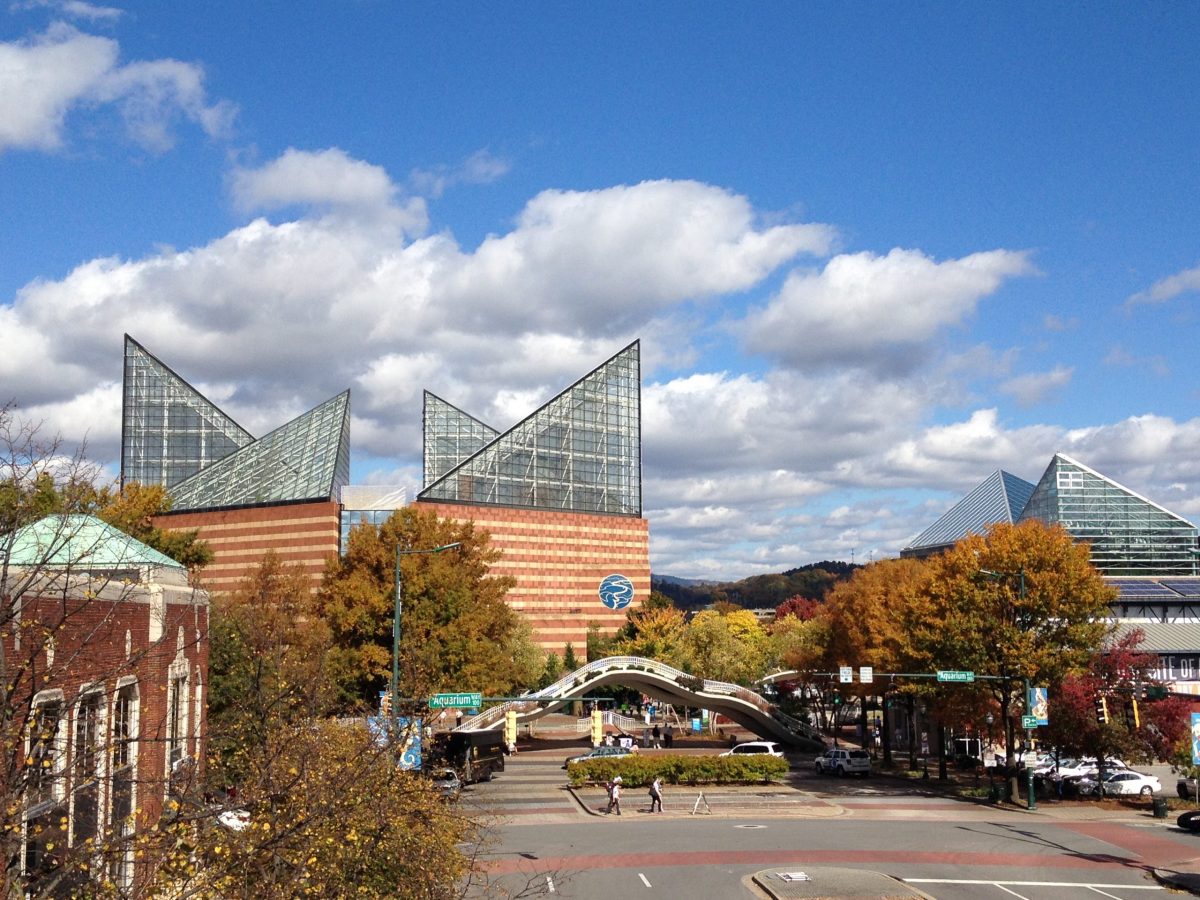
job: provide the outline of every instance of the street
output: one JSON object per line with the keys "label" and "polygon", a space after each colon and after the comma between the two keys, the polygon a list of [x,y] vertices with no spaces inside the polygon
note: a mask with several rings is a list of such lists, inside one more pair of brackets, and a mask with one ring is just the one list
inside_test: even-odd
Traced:
{"label": "street", "polygon": [[505,773],[491,783],[474,786],[463,798],[464,809],[492,815],[489,844],[483,851],[484,880],[472,887],[471,897],[551,896],[603,900],[614,897],[683,898],[698,900],[769,896],[751,881],[755,873],[806,873],[810,882],[778,882],[777,896],[836,896],[836,869],[880,871],[940,900],[999,898],[1143,897],[1162,890],[1148,872],[1153,867],[1189,869],[1200,861],[1200,842],[1165,821],[1131,813],[1115,819],[1029,813],[928,796],[897,796],[862,781],[802,780],[807,802],[787,806],[717,810],[715,815],[690,814],[698,789],[674,788],[667,795],[668,815],[651,817],[642,789],[629,789],[622,817],[595,815],[583,808],[566,789],[558,754],[512,757]]}

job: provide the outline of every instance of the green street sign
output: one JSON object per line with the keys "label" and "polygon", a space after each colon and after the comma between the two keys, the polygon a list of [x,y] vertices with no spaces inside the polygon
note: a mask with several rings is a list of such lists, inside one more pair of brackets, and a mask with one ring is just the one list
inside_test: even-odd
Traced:
{"label": "green street sign", "polygon": [[1036,716],[1030,715],[1022,715],[1022,729],[1034,729],[1038,727],[1038,720]]}
{"label": "green street sign", "polygon": [[973,671],[938,670],[936,679],[940,682],[971,683],[975,681],[975,675]]}
{"label": "green street sign", "polygon": [[428,706],[432,709],[457,708],[474,708],[482,705],[482,694],[478,692],[465,692],[463,693],[449,693],[431,695]]}

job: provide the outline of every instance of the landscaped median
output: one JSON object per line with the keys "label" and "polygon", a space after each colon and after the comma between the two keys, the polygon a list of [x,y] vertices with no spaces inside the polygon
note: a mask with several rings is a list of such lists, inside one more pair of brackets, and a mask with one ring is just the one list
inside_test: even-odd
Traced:
{"label": "landscaped median", "polygon": [[785,759],[764,754],[739,756],[709,756],[655,755],[592,759],[568,764],[568,777],[572,787],[580,787],[590,783],[606,783],[619,775],[626,786],[649,784],[657,777],[667,784],[757,784],[782,781],[788,773],[788,764]]}

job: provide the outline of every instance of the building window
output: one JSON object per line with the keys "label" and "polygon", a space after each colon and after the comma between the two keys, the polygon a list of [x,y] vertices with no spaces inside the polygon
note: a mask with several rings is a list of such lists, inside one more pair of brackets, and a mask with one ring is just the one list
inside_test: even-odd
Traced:
{"label": "building window", "polygon": [[101,738],[101,724],[104,696],[100,691],[93,691],[83,695],[77,702],[73,751],[72,840],[74,845],[97,836],[99,809],[99,789],[102,759]]}
{"label": "building window", "polygon": [[188,717],[188,676],[185,674],[171,677],[168,704],[168,764],[172,772],[187,757]]}
{"label": "building window", "polygon": [[132,885],[133,849],[129,840],[135,830],[133,816],[137,761],[138,711],[138,688],[135,682],[118,687],[113,710],[111,736],[109,831],[118,839],[110,869],[112,880],[119,889],[126,890]]}
{"label": "building window", "polygon": [[65,729],[64,705],[61,690],[35,697],[30,715],[25,766],[24,852],[23,859],[25,876],[32,885],[59,865],[66,843],[63,825],[66,815],[63,800]]}

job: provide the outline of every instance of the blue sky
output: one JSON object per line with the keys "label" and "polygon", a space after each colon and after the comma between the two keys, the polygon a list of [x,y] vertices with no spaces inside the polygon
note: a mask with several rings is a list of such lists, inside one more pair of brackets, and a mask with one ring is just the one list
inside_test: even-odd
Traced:
{"label": "blue sky", "polygon": [[1195,352],[1200,275],[1200,6],[1193,4],[649,4],[151,3],[10,2],[0,19],[0,397],[113,467],[119,450],[121,335],[127,331],[257,434],[351,387],[356,481],[418,485],[421,389],[426,388],[503,429],[636,337],[643,343],[645,506],[657,574],[732,578],[822,560],[891,556],[957,498],[999,467],[1034,481],[1061,450],[1183,515],[1200,519],[1200,386]]}

